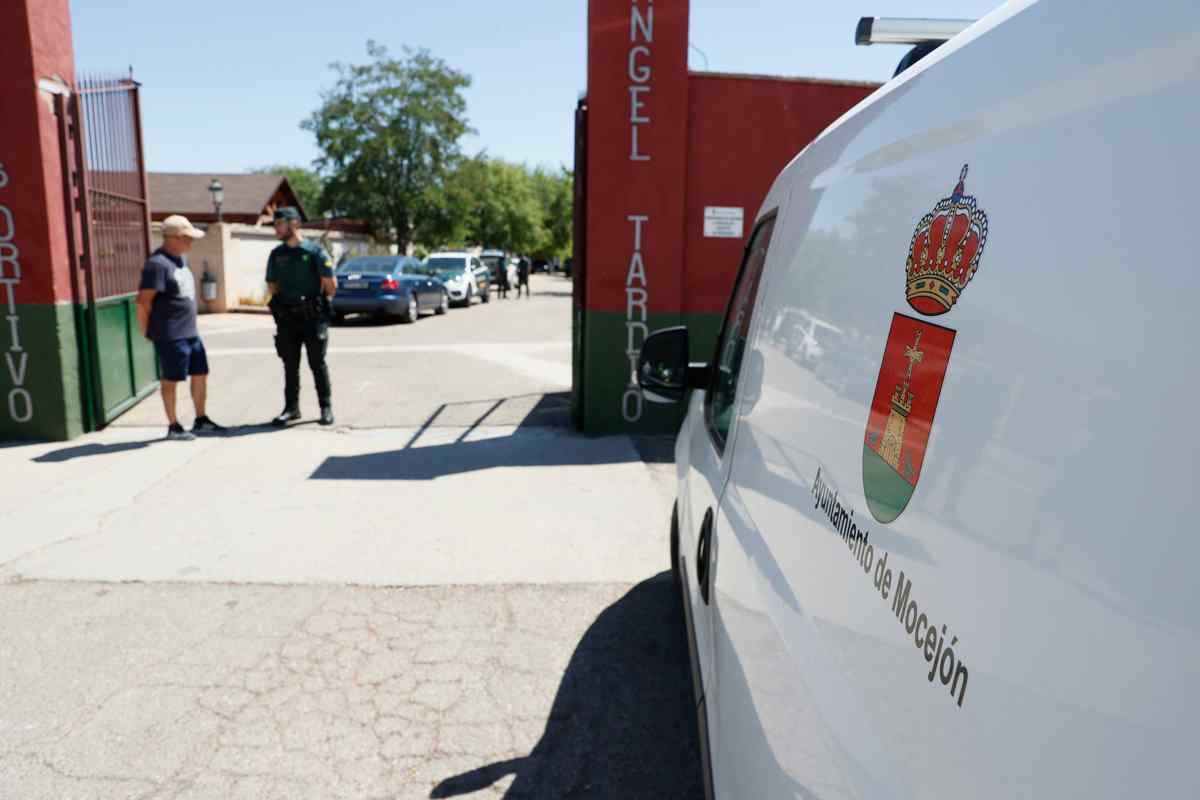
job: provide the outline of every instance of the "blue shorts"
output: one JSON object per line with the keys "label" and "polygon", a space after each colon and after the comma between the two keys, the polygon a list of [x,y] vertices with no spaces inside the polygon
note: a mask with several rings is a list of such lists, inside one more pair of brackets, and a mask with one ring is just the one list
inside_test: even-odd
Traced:
{"label": "blue shorts", "polygon": [[154,343],[161,369],[161,379],[178,383],[185,380],[190,376],[208,375],[209,369],[205,349],[199,337]]}

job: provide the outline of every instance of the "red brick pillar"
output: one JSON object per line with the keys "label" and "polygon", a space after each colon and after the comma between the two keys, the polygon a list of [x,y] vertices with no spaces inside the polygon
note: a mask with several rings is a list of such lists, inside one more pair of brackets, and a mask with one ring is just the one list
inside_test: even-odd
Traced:
{"label": "red brick pillar", "polygon": [[54,109],[54,94],[68,91],[75,78],[68,0],[4,0],[0,5],[0,105],[4,118],[0,128],[0,438],[68,438],[82,431],[75,307],[72,297],[58,125]]}
{"label": "red brick pillar", "polygon": [[590,0],[588,20],[588,129],[586,278],[588,302],[583,314],[583,346],[586,352],[581,390],[585,393],[583,428],[589,433],[673,430],[679,421],[678,408],[648,404],[631,381],[636,355],[648,332],[679,323],[682,297],[688,105],[688,0]]}

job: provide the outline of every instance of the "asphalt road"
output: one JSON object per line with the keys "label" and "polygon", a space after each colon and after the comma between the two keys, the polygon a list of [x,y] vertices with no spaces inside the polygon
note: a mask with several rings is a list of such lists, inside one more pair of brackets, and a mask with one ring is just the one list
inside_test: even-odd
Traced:
{"label": "asphalt road", "polygon": [[[202,324],[213,367],[210,414],[233,429],[189,444],[165,442],[158,398],[150,398],[108,430],[80,441],[0,447],[0,798],[141,798],[700,797],[697,742],[681,610],[665,566],[673,474],[667,441],[580,437],[565,427],[569,368],[569,282],[536,275],[533,299],[494,301],[409,325],[356,322],[334,330],[331,355],[338,425],[327,430],[308,423],[280,432],[260,425],[280,407],[280,369],[271,349],[270,319],[246,314],[204,318]],[[316,414],[308,380],[305,412]]]}

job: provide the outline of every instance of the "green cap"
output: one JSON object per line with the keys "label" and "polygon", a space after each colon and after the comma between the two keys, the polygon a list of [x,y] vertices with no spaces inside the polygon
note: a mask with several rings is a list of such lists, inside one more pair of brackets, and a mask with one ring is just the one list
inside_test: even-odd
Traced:
{"label": "green cap", "polygon": [[274,221],[285,220],[294,220],[299,221],[301,220],[301,216],[297,208],[290,206],[285,206],[277,209],[274,214]]}

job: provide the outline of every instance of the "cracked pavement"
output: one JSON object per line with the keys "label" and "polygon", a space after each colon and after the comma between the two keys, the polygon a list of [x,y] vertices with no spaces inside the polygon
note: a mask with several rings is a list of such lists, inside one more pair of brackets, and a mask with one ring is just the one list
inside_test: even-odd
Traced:
{"label": "cracked pavement", "polygon": [[[698,777],[685,643],[676,622],[679,609],[669,576],[663,575],[632,588],[622,585],[379,588],[171,585],[26,582],[0,587],[0,621],[8,654],[0,671],[0,796],[7,798],[389,798],[438,796],[581,797],[686,796]],[[49,615],[59,624],[55,629],[29,623]]]}
{"label": "cracked pavement", "polygon": [[[261,354],[262,321],[236,317],[203,319],[210,351],[247,353],[214,356],[213,416],[244,425],[226,435],[186,445],[156,441],[154,398],[116,426],[78,442],[0,446],[0,749],[0,796],[3,800],[507,797],[700,797],[699,756],[682,610],[665,564],[673,476],[668,442],[581,438],[562,428],[561,340],[568,334],[569,298],[536,295],[527,306],[496,303],[409,326],[354,326],[334,333],[345,344],[337,375],[367,383],[340,405],[336,432],[306,426],[274,435],[251,425],[258,408],[272,409],[278,366]],[[476,338],[482,322],[513,346],[485,353],[486,369],[461,370],[457,358],[430,358],[431,348],[453,355]],[[385,387],[391,424],[378,425],[379,389]],[[434,391],[405,379],[424,370],[435,374]]]}

